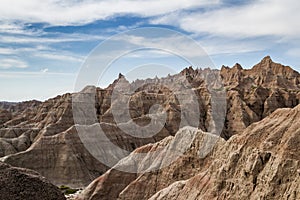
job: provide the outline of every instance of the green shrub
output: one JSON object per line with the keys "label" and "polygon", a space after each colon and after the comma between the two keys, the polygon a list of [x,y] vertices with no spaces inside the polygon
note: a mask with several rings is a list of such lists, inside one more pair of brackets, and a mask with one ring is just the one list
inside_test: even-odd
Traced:
{"label": "green shrub", "polygon": [[74,189],[64,185],[62,185],[59,187],[65,195],[72,194],[76,193],[79,189]]}
{"label": "green shrub", "polygon": [[63,185],[61,185],[60,188],[61,190],[65,190],[70,189],[70,187]]}
{"label": "green shrub", "polygon": [[70,188],[68,189],[64,192],[66,195],[71,194],[73,194],[77,192],[78,190],[79,189],[74,189]]}

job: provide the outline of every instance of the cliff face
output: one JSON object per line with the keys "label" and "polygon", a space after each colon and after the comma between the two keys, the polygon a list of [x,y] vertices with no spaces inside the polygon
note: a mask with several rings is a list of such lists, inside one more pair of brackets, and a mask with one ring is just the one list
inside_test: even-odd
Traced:
{"label": "cliff face", "polygon": [[241,135],[234,136],[222,146],[217,146],[211,158],[213,162],[209,167],[186,181],[175,183],[153,195],[151,199],[300,199],[300,170],[298,149],[300,140],[300,131],[299,126],[295,123],[299,120],[300,114],[300,105],[293,109],[279,109],[265,119],[248,127]]}
{"label": "cliff face", "polygon": [[[97,117],[88,125],[92,126],[98,122],[110,140],[115,144],[129,152],[119,156],[115,163],[136,149],[147,144],[157,142],[174,135],[182,128],[187,125],[196,126],[203,131],[220,133],[223,138],[227,140],[233,135],[240,134],[250,125],[261,120],[278,108],[287,107],[294,107],[299,103],[300,95],[299,81],[300,77],[299,73],[286,66],[274,63],[268,56],[251,69],[244,69],[238,64],[231,68],[223,66],[220,71],[216,70],[187,68],[178,74],[158,79],[137,80],[130,84],[121,74],[118,79],[108,87],[103,89],[92,86],[87,87],[82,91],[88,91],[93,95],[95,102],[93,113]],[[76,94],[65,94],[48,100],[44,102],[32,101],[20,103],[0,103],[0,156],[2,160],[15,166],[24,167],[38,171],[52,182],[58,185],[64,184],[76,187],[81,187],[85,186],[100,175],[106,172],[110,168],[97,161],[86,149],[79,138],[73,116],[72,100]],[[117,116],[124,127],[129,126],[133,122],[140,126],[144,126],[150,123],[151,119],[149,114],[151,107],[156,104],[161,105],[157,113],[166,113],[166,120],[158,134],[145,139],[128,135],[118,126],[115,120]],[[122,94],[112,92],[118,83],[122,83],[124,87],[133,89],[129,103],[129,110],[130,120],[126,116],[126,112],[122,107],[113,115],[113,106],[125,98]],[[198,106],[187,104],[193,100],[190,95],[184,94],[182,99],[177,98],[172,89],[180,90],[187,89],[193,91],[197,97]],[[221,101],[217,103],[219,110],[214,108],[211,102],[214,100],[213,95],[220,97]],[[183,99],[192,112],[187,112],[180,104]],[[139,132],[138,128],[132,127],[128,132]],[[227,95],[222,96],[223,88]],[[223,80],[218,79],[219,72]],[[197,123],[189,119],[198,119]],[[167,186],[163,185],[156,190]],[[227,101],[222,101],[223,96]],[[193,112],[199,109],[199,113]],[[223,114],[225,119],[221,120]],[[178,174],[184,173],[181,170]]]}
{"label": "cliff face", "polygon": [[278,108],[289,107],[293,107],[299,104],[300,96],[300,77],[299,73],[289,67],[273,62],[269,56],[267,56],[259,63],[251,69],[243,69],[238,63],[232,68],[225,67],[223,66],[220,73],[227,91],[227,115],[222,136],[227,139],[233,135],[242,132],[247,126],[264,118]]}
{"label": "cliff face", "polygon": [[[141,147],[132,152],[129,156],[120,161],[113,169],[111,169],[91,183],[78,198],[79,200],[92,199],[147,199],[160,190],[177,181],[188,179],[194,176],[202,169],[209,165],[211,161],[205,159],[202,155],[206,155],[207,147],[204,143],[209,142],[222,145],[225,141],[223,139],[212,134],[203,132],[197,128],[189,127],[184,127],[177,132],[175,136],[170,136],[157,143],[149,144]],[[151,153],[160,149],[171,149],[172,146],[175,149],[185,149],[182,155],[169,165],[165,167],[164,163],[168,163],[171,158],[173,161],[173,152],[163,151],[153,158]],[[129,173],[118,171],[118,169],[123,169],[124,167],[143,168],[145,172],[139,173]],[[139,153],[148,153],[142,160],[136,159]],[[154,166],[162,169],[155,171],[148,171]]]}
{"label": "cliff face", "polygon": [[[208,133],[205,133],[195,128],[184,128],[177,132],[174,138],[171,136],[158,143],[147,145],[139,148],[123,160],[116,165],[135,166],[130,163],[135,153],[142,152],[150,152],[161,146],[166,146],[175,141],[180,141],[180,144],[185,145],[190,135],[193,135],[192,140],[186,151],[182,156],[169,166],[153,172],[147,172],[139,174],[130,174],[111,169],[90,184],[77,199],[83,200],[104,199],[150,199],[154,200],[163,199],[300,199],[300,158],[298,152],[300,141],[300,130],[297,123],[300,118],[300,105],[292,109],[278,109],[265,119],[250,126],[242,133],[232,137],[227,141]],[[205,146],[210,140],[215,142],[211,152],[205,157],[201,156],[201,152],[205,151]],[[163,163],[167,156],[163,154],[154,160],[159,163]],[[142,161],[139,165],[146,165]],[[148,162],[145,158],[144,162]]]}

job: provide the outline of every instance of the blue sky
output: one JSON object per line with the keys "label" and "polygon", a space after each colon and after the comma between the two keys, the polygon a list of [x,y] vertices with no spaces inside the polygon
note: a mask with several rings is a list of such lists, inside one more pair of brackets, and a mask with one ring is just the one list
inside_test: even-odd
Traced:
{"label": "blue sky", "polygon": [[[251,0],[247,1],[237,0],[176,0],[172,1],[160,0],[105,0],[101,1],[89,0],[28,0],[24,1],[14,0],[1,0],[0,7],[0,101],[20,101],[33,99],[44,100],[57,95],[73,91],[76,78],[85,59],[98,44],[116,34],[142,27],[159,27],[171,29],[187,35],[195,40],[208,54],[218,69],[223,65],[232,66],[237,62],[247,69],[261,60],[265,55],[270,55],[274,61],[291,66],[300,72],[300,11],[300,2],[296,0]],[[124,58],[104,80],[99,85],[104,86],[116,78],[119,72],[126,74],[130,66],[138,65],[140,59],[151,62],[155,61],[172,66],[175,71],[180,71],[189,64],[161,54],[149,58],[134,56]]]}

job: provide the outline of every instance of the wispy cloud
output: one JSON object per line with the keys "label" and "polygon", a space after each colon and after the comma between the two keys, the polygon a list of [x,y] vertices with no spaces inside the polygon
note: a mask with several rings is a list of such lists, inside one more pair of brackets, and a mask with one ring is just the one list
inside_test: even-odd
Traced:
{"label": "wispy cloud", "polygon": [[59,54],[52,52],[37,52],[32,55],[36,57],[43,58],[53,60],[58,60],[68,62],[82,62],[84,58],[81,56],[70,55],[64,54],[66,55]]}
{"label": "wispy cloud", "polygon": [[[237,54],[249,52],[253,52],[265,50],[266,45],[261,44],[263,40],[265,44],[269,40],[264,38],[252,40],[251,39],[245,40],[238,40],[227,37],[203,37],[193,40],[188,40],[185,36],[181,36],[179,33],[172,36],[164,37],[150,38],[139,36],[134,35],[118,37],[114,38],[118,41],[120,45],[135,45],[139,47],[141,46],[146,48],[154,45],[161,51],[151,50],[147,50],[147,53],[143,52],[137,52],[132,54],[132,57],[139,57],[143,56],[148,57],[170,57],[171,54],[182,53],[181,55],[184,55],[190,57],[196,57],[208,55],[231,54]],[[196,42],[203,51],[203,52],[194,51],[195,46]]]}
{"label": "wispy cloud", "polygon": [[262,51],[272,45],[271,39],[265,38],[259,38],[243,40],[244,39],[238,39],[227,37],[204,37],[200,39],[199,39],[198,43],[205,49],[210,56],[214,55],[227,54],[239,54],[253,52]]}
{"label": "wispy cloud", "polygon": [[0,54],[3,55],[9,55],[14,53],[14,50],[10,48],[1,48],[0,46]]}
{"label": "wispy cloud", "polygon": [[[114,46],[101,52],[102,57],[106,56],[110,58],[121,53],[122,48],[133,47],[132,49],[143,47],[148,48],[154,43],[155,47],[162,50],[149,50],[128,54],[124,62],[120,59],[119,66],[124,66],[156,60],[160,62],[168,61],[170,57],[174,57],[173,53],[182,53],[194,58],[207,53],[218,59],[218,64],[239,62],[236,58],[242,58],[248,64],[249,57],[256,55],[277,54],[277,58],[284,55],[284,62],[289,61],[294,65],[299,65],[300,28],[299,24],[300,12],[300,2],[296,0],[253,0],[249,1],[205,0],[105,0],[101,1],[95,0],[28,0],[24,1],[16,0],[1,0],[0,7],[0,82],[6,85],[15,85],[15,89],[7,88],[0,98],[5,99],[24,99],[36,97],[43,98],[49,97],[50,93],[57,94],[65,92],[67,88],[61,89],[66,85],[71,88],[76,77],[75,72],[79,69],[80,64],[91,49],[104,40],[116,33],[150,25],[159,26],[170,25],[171,29],[184,32],[197,41],[204,50],[203,52],[195,51],[193,46],[183,38],[177,37],[148,38],[146,34],[128,35],[124,37],[114,37]],[[69,72],[74,74],[54,73],[52,72]],[[30,95],[25,88],[31,88]],[[98,59],[97,55],[89,60]],[[173,64],[180,67],[176,60]]]}
{"label": "wispy cloud", "polygon": [[48,47],[39,45],[38,46],[26,47],[14,47],[16,48],[8,47],[0,47],[0,54],[3,55],[15,55],[26,52],[34,52],[39,51],[52,50]]}
{"label": "wispy cloud", "polygon": [[90,23],[96,20],[106,19],[115,15],[124,14],[132,14],[142,16],[153,16],[175,11],[178,10],[213,5],[220,2],[217,0],[174,0],[171,2],[168,0],[153,0],[149,1],[139,0],[135,1],[129,0],[116,1],[118,0],[105,1],[87,0],[77,1],[61,0],[63,1],[47,0],[42,1],[38,0],[28,0],[24,1],[14,0],[2,0],[0,10],[0,20],[4,21],[13,20],[31,22],[44,22],[53,25],[74,25]]}
{"label": "wispy cloud", "polygon": [[73,42],[87,41],[100,40],[106,39],[106,37],[104,36],[95,35],[81,34],[57,34],[56,37],[46,37],[48,36],[42,37],[23,36],[9,35],[10,36],[4,35],[0,35],[0,39],[1,43],[28,44],[44,44],[48,43],[49,44],[54,43]]}
{"label": "wispy cloud", "polygon": [[[9,48],[11,47],[4,48],[0,48],[0,55],[14,57],[21,57],[25,54],[27,55],[27,59],[29,57],[37,58],[41,58],[49,60],[67,62],[82,62],[84,58],[83,56],[75,54],[76,53],[61,50],[59,49],[55,49],[45,46],[38,45],[38,46],[29,47]],[[1,67],[7,69],[11,67]],[[9,66],[6,63],[5,66]],[[21,68],[25,68],[23,67],[18,67]]]}
{"label": "wispy cloud", "polygon": [[18,59],[4,58],[5,59],[0,59],[0,69],[4,69],[17,68],[26,68],[28,67],[27,63],[23,61]]}
{"label": "wispy cloud", "polygon": [[76,74],[72,73],[65,73],[49,72],[49,69],[47,68],[45,68],[40,71],[34,72],[10,72],[6,71],[2,72],[1,71],[0,78],[20,78],[41,77],[41,78],[44,77],[46,74],[48,77],[52,77],[52,78],[57,76],[62,77],[76,77]]}
{"label": "wispy cloud", "polygon": [[46,73],[50,70],[47,68],[45,68],[41,70],[42,73]]}
{"label": "wispy cloud", "polygon": [[177,26],[185,30],[193,33],[214,35],[239,38],[263,36],[274,36],[283,37],[300,38],[300,28],[299,24],[300,14],[299,10],[300,8],[300,2],[296,0],[288,0],[284,1],[280,0],[257,0],[255,1],[251,1],[246,5],[214,9],[209,10],[205,12],[177,12],[168,14],[151,20],[151,23],[156,24],[167,24]]}
{"label": "wispy cloud", "polygon": [[[188,40],[184,35],[182,35],[178,32],[174,31],[174,35],[169,32],[164,33],[164,29],[162,29],[162,35],[160,36],[154,37],[150,37],[135,35],[121,35],[114,38],[113,39],[117,41],[122,45],[126,46],[127,45],[131,45],[134,50],[135,45],[137,49],[138,48],[154,48],[162,51],[148,51],[153,53],[153,55],[156,54],[162,56],[171,54],[184,56],[185,55],[189,57],[197,56],[205,54],[205,52],[201,52],[191,51],[191,48],[195,47],[196,43],[192,40]],[[167,36],[164,35],[167,34]]]}
{"label": "wispy cloud", "polygon": [[25,27],[24,23],[18,23],[13,20],[11,21],[0,21],[0,33],[11,34],[24,35],[28,35],[33,36],[42,35],[42,31],[40,30],[34,30],[26,29],[26,25]]}

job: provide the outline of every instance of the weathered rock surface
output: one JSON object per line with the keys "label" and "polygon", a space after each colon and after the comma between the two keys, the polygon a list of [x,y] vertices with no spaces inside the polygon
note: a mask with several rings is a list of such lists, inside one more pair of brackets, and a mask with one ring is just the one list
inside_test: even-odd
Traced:
{"label": "weathered rock surface", "polygon": [[[213,148],[215,143],[224,143],[225,141],[221,138],[211,134],[202,132],[202,131],[196,128],[188,127],[184,127],[174,136],[170,136],[157,143],[148,144],[139,148],[134,151],[127,157],[122,160],[114,167],[98,178],[89,185],[78,198],[82,200],[91,199],[146,199],[150,197],[158,191],[166,187],[172,183],[183,179],[187,179],[194,176],[202,168],[203,168],[210,163],[205,161],[203,155],[206,155]],[[140,169],[141,173],[128,173],[118,170],[130,168],[134,169]],[[155,156],[151,155],[151,152],[159,151],[160,149],[164,149]],[[139,153],[150,153],[147,155],[139,157]],[[210,146],[202,145],[206,142],[213,144]],[[183,150],[181,154],[176,155],[176,151]],[[154,165],[156,169],[163,168],[159,170],[152,172]],[[172,162],[168,165],[170,159],[176,162]]]}
{"label": "weathered rock surface", "polygon": [[77,134],[75,127],[72,127],[67,130],[56,135],[40,137],[30,148],[24,151],[7,156],[2,159],[4,162],[9,163],[14,166],[20,166],[38,171],[44,176],[48,178],[53,184],[60,185],[67,185],[73,187],[82,187],[90,182],[95,177],[99,176],[107,170],[108,168],[95,159],[84,147],[80,139]]}
{"label": "weathered rock surface", "polygon": [[267,56],[259,63],[251,69],[243,69],[238,63],[232,68],[223,66],[220,73],[223,79],[224,85],[227,91],[227,114],[225,123],[225,127],[221,136],[227,139],[233,135],[240,133],[252,123],[259,121],[271,113],[278,108],[289,107],[294,107],[300,103],[300,77],[299,73],[295,71],[288,66],[286,66],[273,62],[269,56]]}
{"label": "weathered rock surface", "polygon": [[234,136],[224,145],[216,147],[212,157],[213,162],[209,167],[190,179],[180,183],[176,183],[156,193],[151,199],[300,199],[300,158],[298,152],[300,141],[300,130],[297,122],[300,118],[300,105],[293,109],[279,109],[270,116],[260,122],[254,124],[247,128],[243,134]]}
{"label": "weathered rock surface", "polygon": [[[3,158],[4,162],[9,163],[14,166],[20,166],[38,171],[56,185],[67,185],[73,187],[83,187],[89,184],[94,179],[104,173],[109,168],[97,160],[86,148],[79,137],[75,126],[73,126],[66,131],[53,135],[40,137],[30,148],[25,151],[14,154]],[[151,142],[155,142],[159,140],[154,138],[140,139],[129,136],[122,138],[122,132],[114,125],[106,124],[102,124],[102,129],[110,133],[109,137],[110,141],[128,151],[133,151],[136,147],[134,146],[141,146]],[[96,146],[103,146],[103,151],[108,151],[105,143],[100,143]],[[98,157],[104,157],[104,154],[99,153]],[[114,153],[111,151],[110,156]],[[106,160],[110,158],[102,158]],[[164,130],[161,131],[163,134]]]}
{"label": "weathered rock surface", "polygon": [[20,103],[10,102],[0,102],[0,108],[15,113],[21,112],[25,110],[30,108],[33,109],[40,105],[42,102],[36,100],[33,100],[29,101],[25,101]]}
{"label": "weathered rock surface", "polygon": [[12,167],[9,165],[0,162],[0,199],[21,200],[41,200],[39,199],[48,200],[64,200],[65,198],[61,191],[57,187],[53,185],[47,180],[36,172],[31,170],[20,168]]}
{"label": "weathered rock surface", "polygon": [[[127,156],[133,150],[146,144],[157,142],[168,136],[174,136],[179,129],[187,125],[196,126],[205,132],[221,133],[223,138],[228,139],[233,135],[242,133],[244,129],[253,123],[259,121],[269,115],[278,108],[285,107],[294,107],[299,103],[300,95],[299,83],[300,77],[299,73],[286,66],[275,63],[267,56],[258,64],[251,69],[244,69],[238,64],[232,68],[224,67],[220,70],[199,69],[187,68],[178,74],[159,79],[137,80],[130,84],[121,74],[117,80],[105,89],[97,88],[93,86],[86,87],[83,91],[89,91],[95,100],[91,110],[85,110],[96,116],[85,124],[78,123],[82,125],[93,126],[99,122],[106,135],[113,143],[126,150],[127,152],[117,157],[114,164],[120,159]],[[55,184],[65,184],[74,187],[80,187],[85,186],[109,168],[98,161],[87,151],[79,138],[74,121],[72,102],[75,94],[65,94],[43,102],[33,101],[18,103],[0,102],[0,156],[2,160],[15,166],[28,168],[36,170]],[[151,117],[157,117],[166,112],[166,120],[157,134],[146,139],[130,136],[118,126],[129,127],[129,133],[135,132],[142,133],[139,128],[130,128],[132,124],[137,124],[137,127],[147,126],[151,121]],[[134,90],[129,99],[129,119],[125,109],[121,106],[117,107],[117,112],[113,113],[113,106],[128,96],[113,92],[118,83]],[[196,94],[199,105],[187,104],[192,101],[191,95],[185,93],[180,100],[171,89],[184,91],[185,89],[192,90]],[[150,114],[152,106],[156,104],[161,105],[156,115]],[[217,100],[219,96],[220,101],[216,110],[211,102]],[[222,101],[222,95],[225,90],[227,94],[226,98],[227,106]],[[190,110],[186,111],[179,101],[184,101]],[[219,72],[222,75],[224,88],[218,76]],[[96,154],[108,159],[108,155]],[[225,120],[221,117],[226,114]],[[121,119],[118,123],[115,118]]]}
{"label": "weathered rock surface", "polygon": [[[153,200],[170,199],[295,199],[300,199],[300,158],[298,153],[300,141],[300,128],[297,123],[300,118],[300,105],[292,109],[286,108],[277,110],[261,121],[253,124],[246,129],[242,134],[236,135],[225,141],[218,137],[195,129],[187,128],[182,129],[173,137],[169,137],[158,143],[148,145],[141,147],[117,164],[116,168],[120,165],[135,167],[132,161],[135,152],[151,152],[158,146],[166,146],[174,141],[178,140],[183,134],[184,140],[188,139],[191,132],[197,133],[184,155],[178,159],[168,167],[156,171],[137,174],[129,174],[112,169],[108,171],[89,185],[78,198],[79,200],[106,199],[149,199]],[[209,154],[202,156],[202,154],[208,141],[213,141],[216,145],[208,149],[212,150]],[[156,161],[160,162],[167,158],[163,153]],[[138,166],[147,165],[147,159],[144,159]]]}
{"label": "weathered rock surface", "polygon": [[2,109],[0,109],[0,124],[3,124],[8,121],[11,120],[12,116],[12,113],[6,110]]}

